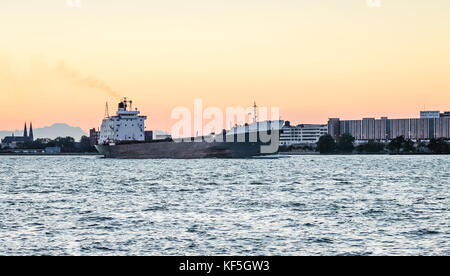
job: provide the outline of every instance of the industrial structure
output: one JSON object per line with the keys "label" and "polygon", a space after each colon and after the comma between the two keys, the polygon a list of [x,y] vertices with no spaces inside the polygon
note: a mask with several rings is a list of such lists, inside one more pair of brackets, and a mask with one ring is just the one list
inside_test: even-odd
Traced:
{"label": "industrial structure", "polygon": [[438,111],[420,111],[420,118],[396,119],[390,119],[386,117],[381,117],[380,119],[370,118],[364,118],[361,120],[341,120],[338,118],[331,118],[328,122],[328,132],[331,136],[336,137],[346,133],[350,134],[357,140],[372,140],[387,141],[403,135],[406,139],[417,140],[429,140],[435,138],[441,138],[450,139],[450,112],[441,113]]}

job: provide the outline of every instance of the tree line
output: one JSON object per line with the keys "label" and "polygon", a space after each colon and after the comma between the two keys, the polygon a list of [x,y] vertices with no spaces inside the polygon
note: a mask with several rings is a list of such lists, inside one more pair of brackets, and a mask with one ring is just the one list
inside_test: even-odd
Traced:
{"label": "tree line", "polygon": [[28,149],[43,150],[49,147],[57,147],[61,148],[61,152],[65,153],[96,152],[95,148],[91,145],[89,137],[85,136],[82,136],[79,142],[76,142],[74,138],[69,136],[67,137],[58,137],[54,139],[44,138],[37,139],[33,141],[22,143],[17,145],[17,149]]}
{"label": "tree line", "polygon": [[415,142],[402,136],[397,137],[391,140],[388,144],[370,140],[366,143],[355,145],[355,138],[347,133],[339,136],[335,139],[330,135],[325,135],[321,137],[317,143],[317,150],[322,154],[331,154],[335,153],[340,154],[363,153],[391,153],[395,154],[412,153],[423,153],[446,154],[450,154],[450,142],[442,138],[436,139],[432,139],[428,142],[418,141],[420,142]]}

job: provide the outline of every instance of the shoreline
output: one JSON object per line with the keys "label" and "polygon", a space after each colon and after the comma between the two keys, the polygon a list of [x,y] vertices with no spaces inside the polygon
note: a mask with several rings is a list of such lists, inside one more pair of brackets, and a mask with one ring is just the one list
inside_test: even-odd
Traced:
{"label": "shoreline", "polygon": [[98,153],[0,153],[0,156],[104,156]]}
{"label": "shoreline", "polygon": [[365,155],[391,155],[389,156],[398,155],[450,155],[450,154],[446,153],[439,154],[437,153],[335,153],[323,154],[316,152],[302,152],[298,153],[294,152],[281,152],[278,154],[282,155],[293,156],[301,155],[328,156],[344,156]]}
{"label": "shoreline", "polygon": [[[321,154],[318,152],[280,152],[277,154],[284,156],[345,156],[368,155],[387,155],[391,156],[398,155],[404,156],[407,155],[450,155],[450,154],[423,153],[339,153]],[[0,153],[0,156],[103,156],[102,154],[98,153]]]}

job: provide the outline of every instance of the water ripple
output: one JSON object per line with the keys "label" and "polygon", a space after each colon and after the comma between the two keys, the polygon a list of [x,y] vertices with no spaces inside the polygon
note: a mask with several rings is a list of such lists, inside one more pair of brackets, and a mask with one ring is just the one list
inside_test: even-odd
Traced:
{"label": "water ripple", "polygon": [[450,255],[450,195],[450,156],[297,156],[289,158],[261,160],[111,160],[94,157],[1,157],[0,178],[0,255],[240,255]]}

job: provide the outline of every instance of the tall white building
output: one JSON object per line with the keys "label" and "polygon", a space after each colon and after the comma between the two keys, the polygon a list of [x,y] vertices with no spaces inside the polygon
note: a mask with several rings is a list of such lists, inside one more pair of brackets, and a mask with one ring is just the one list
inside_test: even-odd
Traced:
{"label": "tall white building", "polygon": [[112,142],[127,141],[145,141],[145,127],[144,125],[147,118],[146,116],[139,116],[140,112],[136,109],[132,111],[132,102],[125,98],[118,104],[118,110],[115,116],[109,116],[104,119],[101,126],[99,138],[99,144],[103,144]]}
{"label": "tall white building", "polygon": [[296,126],[292,126],[288,123],[282,127],[280,135],[280,145],[285,146],[300,144],[314,144],[318,142],[320,137],[328,134],[328,125],[316,124],[301,124]]}

